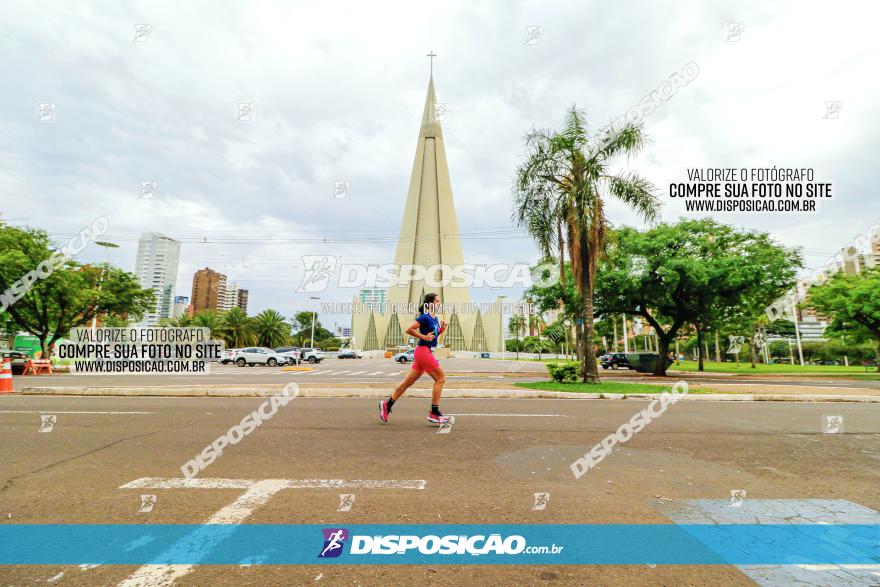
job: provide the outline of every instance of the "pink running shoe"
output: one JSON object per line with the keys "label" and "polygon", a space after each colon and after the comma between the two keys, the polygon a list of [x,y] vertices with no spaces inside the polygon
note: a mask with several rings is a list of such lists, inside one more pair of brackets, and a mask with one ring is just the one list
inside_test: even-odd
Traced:
{"label": "pink running shoe", "polygon": [[441,425],[448,422],[451,419],[447,416],[435,414],[429,411],[427,418],[428,421],[435,424]]}
{"label": "pink running shoe", "polygon": [[390,411],[388,407],[388,401],[383,399],[380,403],[379,417],[382,422],[387,422],[390,414]]}

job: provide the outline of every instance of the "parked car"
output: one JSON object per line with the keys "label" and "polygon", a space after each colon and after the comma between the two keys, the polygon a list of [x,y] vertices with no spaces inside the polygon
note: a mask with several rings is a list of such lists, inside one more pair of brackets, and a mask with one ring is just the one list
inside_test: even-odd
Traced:
{"label": "parked car", "polygon": [[323,352],[320,348],[301,348],[301,359],[310,363],[314,364],[318,363],[324,359]]}
{"label": "parked car", "polygon": [[235,356],[241,349],[225,349],[220,355],[219,362],[224,365],[232,363]]}
{"label": "parked car", "polygon": [[298,347],[281,347],[275,349],[275,352],[287,358],[287,364],[294,365],[300,364],[302,361],[301,354],[301,349]]}
{"label": "parked car", "polygon": [[414,348],[406,351],[398,353],[399,354],[394,355],[393,360],[402,364],[405,364],[414,360]]}
{"label": "parked car", "polygon": [[611,353],[601,357],[601,366],[605,369],[611,368],[612,369],[616,369],[623,367],[628,369],[632,368],[628,360],[627,354],[623,353]]}
{"label": "parked car", "polygon": [[351,349],[340,349],[337,356],[338,359],[359,359],[364,357],[362,351]]}
{"label": "parked car", "polygon": [[252,347],[239,350],[233,358],[233,362],[240,367],[247,365],[252,366],[258,364],[262,364],[272,367],[287,363],[287,357],[281,355],[270,348],[260,347]]}

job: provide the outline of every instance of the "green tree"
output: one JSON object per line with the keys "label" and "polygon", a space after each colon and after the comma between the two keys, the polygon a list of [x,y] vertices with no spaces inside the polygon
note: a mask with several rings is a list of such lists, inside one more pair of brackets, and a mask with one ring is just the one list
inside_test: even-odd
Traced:
{"label": "green tree", "polygon": [[232,348],[240,348],[253,345],[256,340],[256,334],[254,328],[253,320],[246,315],[244,311],[237,307],[234,307],[226,312],[224,318],[226,326],[224,330],[224,339],[227,345]]}
{"label": "green tree", "polygon": [[[136,276],[108,264],[84,265],[62,255],[53,245],[46,232],[38,229],[11,227],[0,223],[0,294],[11,293],[10,297],[4,296],[4,307],[16,328],[28,332],[39,339],[44,357],[50,357],[50,348],[58,339],[67,335],[71,328],[89,325],[94,317],[104,314],[136,320],[155,305],[155,297],[152,291],[141,287]],[[34,280],[28,288],[23,282],[39,265],[43,268],[43,275]]]}
{"label": "green tree", "polygon": [[[527,156],[516,172],[513,218],[533,236],[544,258],[558,258],[560,268],[565,268],[565,255],[567,251],[578,296],[575,313],[577,344],[583,382],[599,383],[599,377],[593,344],[593,293],[596,264],[603,253],[608,225],[605,213],[606,202],[609,197],[619,200],[639,213],[646,220],[654,220],[658,214],[659,202],[652,184],[635,173],[614,174],[609,166],[618,156],[635,154],[643,147],[645,140],[640,126],[629,124],[618,130],[609,129],[594,138],[589,137],[584,115],[573,107],[570,111],[561,130],[532,130],[526,137]],[[565,272],[561,271],[560,279],[564,279]]]}
{"label": "green tree", "polygon": [[317,313],[309,311],[302,311],[296,313],[291,320],[291,325],[293,329],[295,338],[301,341],[301,344],[311,344],[311,334],[313,316],[315,320],[315,325],[314,340],[317,341],[332,338],[334,334],[322,326]]}
{"label": "green tree", "polygon": [[225,312],[219,310],[209,309],[198,311],[193,317],[190,326],[194,327],[209,328],[211,339],[225,339],[227,325],[225,319]]}
{"label": "green tree", "polygon": [[253,318],[253,329],[256,336],[258,345],[271,348],[282,346],[286,344],[290,341],[291,333],[291,327],[285,320],[284,316],[275,310],[268,308]]}
{"label": "green tree", "polygon": [[[627,314],[644,318],[657,334],[659,355],[664,357],[685,323],[692,323],[696,329],[700,366],[703,370],[704,335],[709,327],[717,329],[759,306],[758,300],[767,299],[763,307],[773,302],[775,290],[793,282],[799,259],[796,253],[772,241],[765,233],[741,230],[707,219],[681,221],[675,224],[661,224],[644,231],[626,227],[617,230],[596,278],[596,307],[600,315]],[[666,375],[666,361],[658,361],[655,375]],[[777,285],[775,289],[764,284],[768,280]],[[768,268],[776,274],[766,275]]]}
{"label": "green tree", "polygon": [[833,319],[826,333],[830,336],[846,336],[847,340],[857,342],[872,341],[875,346],[875,359],[877,363],[877,370],[880,371],[880,268],[873,268],[854,275],[849,275],[842,271],[838,272],[822,285],[811,288],[807,303],[817,311]]}

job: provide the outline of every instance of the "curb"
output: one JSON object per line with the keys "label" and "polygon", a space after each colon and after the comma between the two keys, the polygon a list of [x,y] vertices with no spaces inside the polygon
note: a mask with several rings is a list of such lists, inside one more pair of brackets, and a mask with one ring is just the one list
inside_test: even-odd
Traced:
{"label": "curb", "polygon": [[[266,397],[278,394],[277,386],[261,386],[231,387],[208,386],[124,387],[26,387],[14,395],[56,396],[145,397]],[[626,394],[584,393],[515,389],[444,389],[444,398],[538,399],[625,400],[653,400],[659,398],[661,394],[641,393]],[[880,403],[880,396],[839,395],[731,394],[687,394],[678,399],[689,401],[769,401],[792,402],[837,402]],[[299,397],[326,398],[385,398],[388,394],[388,389],[324,388],[300,388]],[[431,389],[411,388],[407,392],[410,397],[425,398],[431,397]]]}

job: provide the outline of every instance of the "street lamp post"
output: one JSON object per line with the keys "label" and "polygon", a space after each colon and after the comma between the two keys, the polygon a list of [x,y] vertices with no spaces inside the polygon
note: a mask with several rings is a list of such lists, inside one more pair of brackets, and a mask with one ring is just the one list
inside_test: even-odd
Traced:
{"label": "street lamp post", "polygon": [[[106,241],[96,241],[96,245],[105,249],[107,253],[106,263],[109,265],[111,249],[119,248],[119,245]],[[99,308],[96,308],[92,321],[91,329],[93,333],[96,331],[97,317]],[[102,269],[98,284],[98,291],[100,292],[105,270],[106,269]]]}
{"label": "street lamp post", "polygon": [[[314,348],[315,343],[314,340],[315,331],[316,317],[317,312],[313,312],[312,318],[311,331],[311,348]],[[320,300],[320,297],[310,296],[310,299],[315,300]]]}
{"label": "street lamp post", "polygon": [[506,359],[506,352],[504,335],[503,308],[503,301],[507,297],[504,295],[498,296],[499,304],[500,331],[500,343],[501,347],[502,359]]}
{"label": "street lamp post", "polygon": [[798,322],[798,317],[796,301],[794,296],[792,296],[791,301],[791,307],[795,328],[795,332],[800,365],[804,366],[803,354]]}

